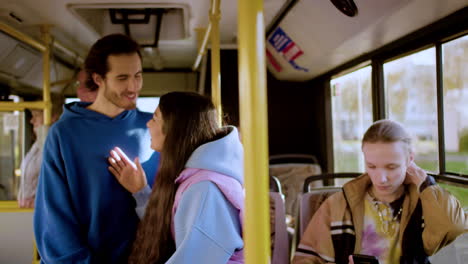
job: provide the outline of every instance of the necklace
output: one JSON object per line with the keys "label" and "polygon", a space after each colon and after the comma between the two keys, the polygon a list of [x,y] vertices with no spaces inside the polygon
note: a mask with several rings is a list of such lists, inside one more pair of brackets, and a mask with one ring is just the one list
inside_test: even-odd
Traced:
{"label": "necklace", "polygon": [[392,211],[391,206],[387,205],[380,201],[376,199],[374,195],[370,192],[368,192],[369,195],[372,200],[371,201],[379,217],[381,229],[382,232],[388,236],[392,236],[394,235],[399,223],[399,216],[401,215],[402,211],[402,203],[400,206],[396,214],[393,214],[393,209]]}

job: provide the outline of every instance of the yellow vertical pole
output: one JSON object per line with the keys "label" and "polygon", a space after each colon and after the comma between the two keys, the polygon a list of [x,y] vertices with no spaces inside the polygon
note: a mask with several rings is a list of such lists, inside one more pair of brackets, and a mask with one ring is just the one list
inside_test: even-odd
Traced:
{"label": "yellow vertical pole", "polygon": [[221,15],[220,8],[220,0],[212,0],[211,3],[210,17],[211,27],[211,67],[212,99],[214,104],[218,112],[218,118],[219,124],[222,124],[222,120],[221,93],[221,85],[220,62],[220,36],[219,23]]}
{"label": "yellow vertical pole", "polygon": [[52,108],[50,90],[50,45],[51,41],[50,30],[50,26],[44,24],[41,28],[42,37],[44,42],[45,48],[43,52],[43,100],[45,105],[44,112],[44,125],[47,127],[51,125],[51,114],[52,116],[51,110]]}
{"label": "yellow vertical pole", "polygon": [[[196,71],[202,59],[206,52],[206,48],[208,41],[209,37],[210,39],[211,30],[211,26],[212,28],[211,22],[210,22],[207,28],[203,30],[196,31],[200,33],[200,35],[198,35],[200,40],[198,44],[198,54],[196,58],[195,62],[192,68],[193,71]],[[201,31],[203,31],[202,35],[201,32]]]}
{"label": "yellow vertical pole", "polygon": [[251,264],[267,264],[270,260],[270,229],[268,185],[268,139],[266,77],[265,52],[265,39],[263,9],[263,0],[238,0],[238,49],[240,121],[244,146],[244,164],[246,196],[245,220],[244,235],[246,263]]}
{"label": "yellow vertical pole", "polygon": [[[42,137],[46,137],[47,131],[51,124],[52,110],[51,96],[50,77],[50,64],[51,50],[50,48],[51,44],[50,25],[42,25],[41,30],[42,38],[45,46],[45,50],[43,52],[43,98],[44,108],[43,112],[44,118],[44,126],[42,127],[43,131],[39,133]],[[40,261],[38,251],[36,245],[35,239],[33,238],[34,247],[33,250],[33,257],[32,264],[38,264]],[[44,138],[36,139],[42,141],[40,142],[44,143]]]}

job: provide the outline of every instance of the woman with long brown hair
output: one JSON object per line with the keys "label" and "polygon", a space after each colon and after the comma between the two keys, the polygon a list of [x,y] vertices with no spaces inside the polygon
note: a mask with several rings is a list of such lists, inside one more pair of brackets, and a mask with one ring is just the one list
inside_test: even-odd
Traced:
{"label": "woman with long brown hair", "polygon": [[147,124],[151,134],[151,147],[161,153],[160,165],[152,192],[147,183],[143,170],[137,158],[133,164],[120,149],[115,148],[111,153],[109,170],[114,174],[123,187],[132,193],[137,203],[137,212],[142,220],[139,226],[130,258],[128,263],[206,263],[243,263],[242,215],[243,209],[243,151],[236,128],[231,126],[220,128],[217,119],[216,109],[209,98],[194,93],[172,92],[162,96],[152,119]]}

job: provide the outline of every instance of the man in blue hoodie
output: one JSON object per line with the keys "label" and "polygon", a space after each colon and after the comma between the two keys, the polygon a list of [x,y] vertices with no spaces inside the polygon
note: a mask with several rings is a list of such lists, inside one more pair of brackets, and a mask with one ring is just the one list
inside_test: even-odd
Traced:
{"label": "man in blue hoodie", "polygon": [[61,119],[50,128],[44,148],[43,162],[39,178],[34,217],[34,227],[36,240],[42,263],[126,263],[135,235],[139,217],[135,214],[135,202],[131,194],[122,187],[108,169],[107,158],[111,149],[118,145],[132,159],[139,157],[151,185],[154,181],[154,177],[159,161],[159,154],[150,149],[150,136],[145,123],[153,116],[149,113],[143,113],[136,109],[136,101],[142,86],[142,73],[141,56],[138,44],[127,36],[119,34],[114,34],[102,38],[93,45],[85,61],[85,68],[88,76],[86,85],[92,90],[99,90],[96,99],[93,103],[78,102],[66,105]]}

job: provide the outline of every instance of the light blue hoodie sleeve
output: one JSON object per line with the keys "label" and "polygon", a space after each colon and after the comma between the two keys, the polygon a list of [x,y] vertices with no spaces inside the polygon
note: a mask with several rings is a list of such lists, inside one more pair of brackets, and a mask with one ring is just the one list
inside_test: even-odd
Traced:
{"label": "light blue hoodie sleeve", "polygon": [[140,220],[143,219],[146,208],[152,191],[148,184],[143,189],[133,194],[133,196],[136,202],[136,206],[135,210]]}
{"label": "light blue hoodie sleeve", "polygon": [[241,235],[241,227],[239,217],[239,212],[224,196],[214,183],[207,181],[202,181],[191,186],[184,192],[175,215],[174,226],[176,241],[176,251],[165,264],[184,264],[193,263],[216,264],[227,263],[231,256],[237,249],[243,249],[243,241]]}

